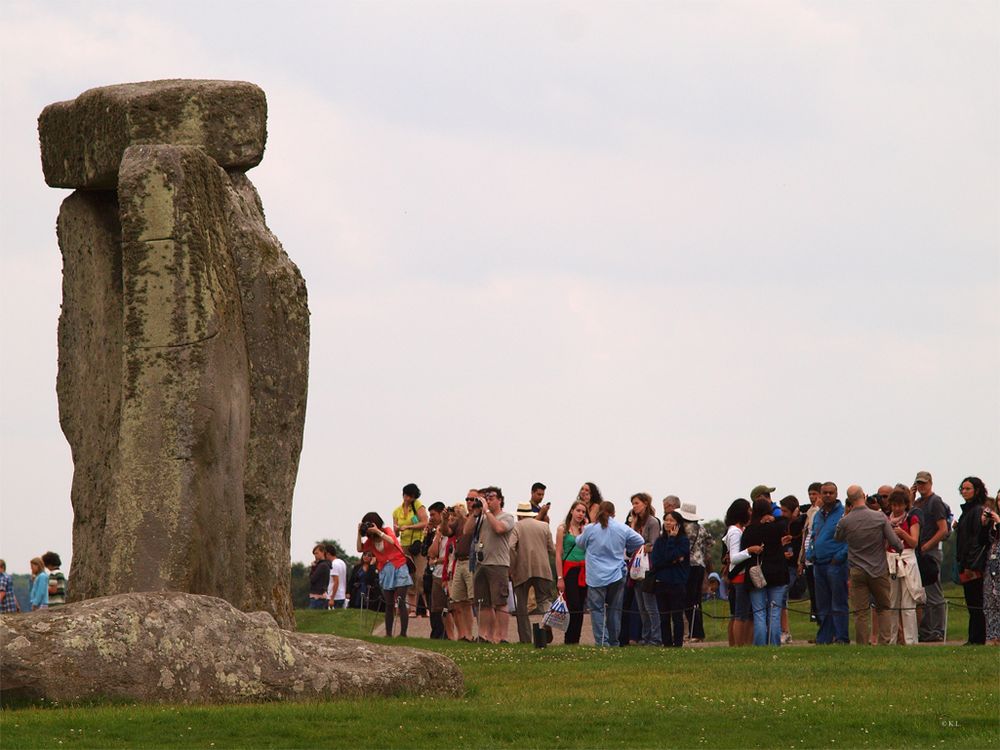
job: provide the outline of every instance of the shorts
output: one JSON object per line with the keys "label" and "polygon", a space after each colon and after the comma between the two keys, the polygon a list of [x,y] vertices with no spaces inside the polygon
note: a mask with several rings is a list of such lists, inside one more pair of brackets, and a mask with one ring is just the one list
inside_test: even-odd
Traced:
{"label": "shorts", "polygon": [[475,599],[479,601],[480,605],[495,608],[503,608],[507,606],[509,587],[509,566],[501,565],[487,565],[479,564],[475,573],[474,582]]}
{"label": "shorts", "polygon": [[449,584],[449,595],[451,601],[460,603],[473,600],[474,592],[474,578],[472,573],[469,568],[468,560],[457,560],[454,572]]}
{"label": "shorts", "polygon": [[730,612],[732,619],[739,621],[751,621],[751,605],[748,590],[745,582],[740,583],[730,583],[729,592]]}
{"label": "shorts", "polygon": [[407,565],[403,564],[401,567],[397,568],[391,563],[387,562],[379,573],[379,583],[383,591],[405,588],[413,584],[413,580],[410,575]]}

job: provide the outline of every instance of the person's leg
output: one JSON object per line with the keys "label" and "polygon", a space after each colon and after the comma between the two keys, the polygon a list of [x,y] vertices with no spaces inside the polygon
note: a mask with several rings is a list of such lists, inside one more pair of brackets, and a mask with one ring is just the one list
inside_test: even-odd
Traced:
{"label": "person's leg", "polygon": [[809,593],[810,605],[810,620],[813,622],[818,622],[818,615],[817,602],[814,573],[815,569],[815,565],[806,565],[804,567],[807,583],[807,588]]}
{"label": "person's leg", "polygon": [[891,621],[893,626],[890,635],[889,645],[895,644],[903,641],[898,636],[899,629],[898,624],[906,621],[903,617],[902,607],[904,580],[900,577],[891,578],[889,583],[890,587],[890,599],[889,604]]}
{"label": "person's leg", "polygon": [[641,594],[650,620],[648,645],[660,646],[662,642],[661,638],[662,634],[660,621],[658,604],[655,593],[648,593],[644,592]]}
{"label": "person's leg", "polygon": [[671,623],[669,597],[669,592],[667,584],[657,582],[655,589],[655,596],[657,603],[657,612],[660,623],[660,635],[661,645],[666,646],[671,646],[672,640]]}
{"label": "person's leg", "polygon": [[517,625],[518,639],[520,643],[531,643],[532,639],[527,606],[529,581],[526,581],[514,587],[515,609],[515,616]]}
{"label": "person's leg", "polygon": [[736,595],[735,586],[731,584],[728,589],[729,611],[729,619],[727,628],[728,644],[731,648],[736,645],[735,635],[736,625]]}
{"label": "person's leg", "polygon": [[685,633],[684,611],[685,607],[687,592],[687,588],[686,584],[676,584],[671,590],[669,605],[671,610],[672,626],[672,645],[675,647],[682,647]]}
{"label": "person's leg", "polygon": [[782,640],[791,640],[788,610],[789,592],[796,582],[798,578],[795,566],[789,567],[789,583],[785,590],[785,594],[781,603],[780,626],[781,624],[781,636]]}
{"label": "person's leg", "polygon": [[631,639],[633,629],[632,624],[637,615],[637,606],[634,595],[634,588],[626,586],[623,589],[621,613],[618,622],[619,624],[616,645],[623,646],[627,646]]}
{"label": "person's leg", "polygon": [[753,646],[762,646],[767,644],[767,619],[768,615],[767,598],[767,593],[766,589],[758,589],[754,588],[749,590],[749,594],[752,611],[753,625]]}
{"label": "person's leg", "polygon": [[697,566],[691,565],[685,593],[685,614],[688,624],[688,634],[690,638],[697,640],[703,640],[705,636],[701,608],[701,602],[705,571],[704,566]]}
{"label": "person's leg", "polygon": [[606,609],[607,587],[587,586],[587,606],[590,613],[593,634],[595,645],[600,646],[609,645],[606,623]]}
{"label": "person's leg", "polygon": [[774,645],[776,646],[781,644],[781,618],[783,610],[783,604],[786,600],[788,586],[785,585],[767,587],[768,625],[768,645]]}
{"label": "person's leg", "polygon": [[935,583],[925,586],[926,599],[919,627],[919,641],[941,641],[944,637],[944,614],[945,604],[940,577],[942,554],[940,550],[933,550],[924,554],[935,562],[938,572],[938,579]]}
{"label": "person's leg", "polygon": [[890,584],[888,572],[881,576],[871,578],[869,584],[875,604],[878,641],[880,645],[890,644],[894,627],[894,618],[890,608]]}
{"label": "person's leg", "polygon": [[850,608],[854,614],[855,632],[855,640],[858,645],[868,645],[870,638],[870,599],[869,577],[865,571],[857,567],[849,568],[850,592]]}
{"label": "person's leg", "polygon": [[571,645],[579,643],[583,620],[583,612],[586,594],[586,587],[581,585],[577,568],[571,568],[564,580],[564,597],[569,613],[569,622],[564,637],[564,644]]}
{"label": "person's leg", "polygon": [[607,587],[607,597],[608,609],[607,622],[609,645],[616,645],[619,641],[619,634],[616,629],[621,622],[622,605],[625,589],[625,579],[623,578]]}
{"label": "person's leg", "polygon": [[830,563],[828,574],[831,592],[831,608],[834,631],[834,641],[842,643],[849,643],[848,574],[848,565],[845,561],[837,564]]}
{"label": "person's leg", "polygon": [[384,615],[385,633],[386,637],[392,637],[395,617],[395,589],[384,589],[383,593],[386,604]]}
{"label": "person's leg", "polygon": [[963,590],[969,618],[968,629],[968,643],[975,644],[985,644],[985,615],[983,607],[984,601],[984,582],[983,577],[963,584]]}
{"label": "person's leg", "polygon": [[812,566],[816,604],[816,609],[819,626],[816,638],[816,644],[828,644],[834,641],[834,624],[831,610],[832,596],[829,579],[829,564],[817,563]]}
{"label": "person's leg", "polygon": [[401,587],[396,590],[397,594],[397,601],[400,623],[400,637],[407,637],[408,622],[409,614],[408,615],[407,596],[412,586]]}

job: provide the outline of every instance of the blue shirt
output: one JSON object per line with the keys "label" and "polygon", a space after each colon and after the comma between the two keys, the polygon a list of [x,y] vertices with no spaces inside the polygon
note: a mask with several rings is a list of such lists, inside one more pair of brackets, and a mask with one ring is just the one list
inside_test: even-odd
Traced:
{"label": "blue shirt", "polygon": [[30,602],[33,609],[42,606],[48,606],[49,599],[48,588],[49,574],[44,570],[35,577],[30,590]]}
{"label": "blue shirt", "polygon": [[643,537],[632,529],[613,518],[609,518],[607,528],[602,528],[598,522],[587,524],[582,534],[576,537],[576,545],[585,551],[586,582],[587,586],[601,587],[610,585],[622,579],[625,573],[625,557],[632,554],[644,544]]}
{"label": "blue shirt", "polygon": [[834,536],[837,525],[844,514],[844,505],[838,500],[829,513],[823,505],[814,515],[812,527],[811,542],[807,555],[812,562],[821,564],[840,563],[847,561],[847,542],[836,541]]}
{"label": "blue shirt", "polygon": [[690,541],[686,535],[680,535],[673,537],[666,535],[659,537],[653,545],[651,553],[651,566],[655,573],[655,578],[658,582],[675,585],[686,584],[689,576],[690,568],[689,559]]}

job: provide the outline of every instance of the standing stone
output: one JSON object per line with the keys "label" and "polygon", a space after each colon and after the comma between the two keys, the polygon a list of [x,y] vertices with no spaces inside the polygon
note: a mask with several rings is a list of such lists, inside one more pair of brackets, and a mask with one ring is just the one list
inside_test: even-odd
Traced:
{"label": "standing stone", "polygon": [[269,611],[284,628],[294,625],[289,591],[291,504],[304,424],[308,366],[308,311],[304,281],[266,225],[258,195],[242,170],[261,161],[266,110],[261,90],[247,83],[212,81],[165,81],[95,89],[43,110],[39,125],[45,175],[50,185],[82,187],[63,203],[58,226],[64,265],[64,301],[59,330],[60,365],[57,386],[62,427],[74,454],[74,552],[70,597],[74,600],[132,591],[171,590],[219,596],[242,608]]}

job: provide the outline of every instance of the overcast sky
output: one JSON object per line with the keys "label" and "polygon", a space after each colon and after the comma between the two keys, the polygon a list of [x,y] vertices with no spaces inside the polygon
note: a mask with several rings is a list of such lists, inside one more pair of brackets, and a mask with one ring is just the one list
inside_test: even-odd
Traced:
{"label": "overcast sky", "polygon": [[841,485],[910,482],[924,468],[957,513],[959,480],[977,474],[996,492],[1000,475],[1000,17],[997,2],[323,3],[22,3],[0,2],[0,425],[0,554],[15,573],[47,548],[70,557],[72,460],[59,426],[55,387],[61,263],[54,225],[65,191],[44,186],[35,121],[43,106],[100,85],[165,78],[241,79],[261,85],[270,103],[264,162],[249,173],[261,195],[269,224],[307,280],[312,318],[309,405],[292,522],[292,560],[307,560],[314,540],[332,536],[351,548],[355,525],[365,511],[391,512],[405,483],[418,482],[426,500],[456,501],[471,485],[500,484],[511,508],[542,480],[560,518],[584,480],[623,506],[636,491],[678,495],[711,519],[760,482],[803,498],[809,481],[833,479]]}

